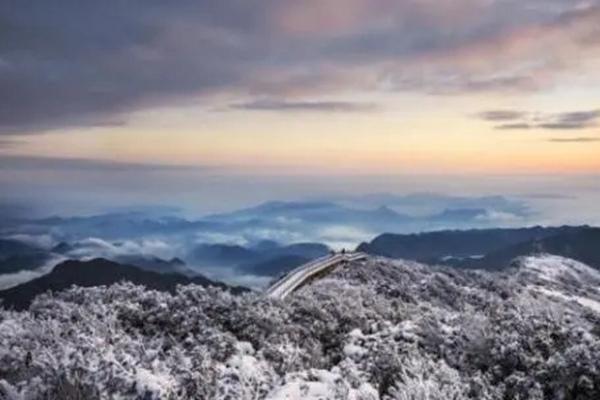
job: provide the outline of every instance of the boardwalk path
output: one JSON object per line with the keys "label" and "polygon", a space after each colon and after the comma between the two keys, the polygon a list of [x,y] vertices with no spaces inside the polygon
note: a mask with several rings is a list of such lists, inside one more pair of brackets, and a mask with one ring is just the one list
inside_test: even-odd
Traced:
{"label": "boardwalk path", "polygon": [[265,295],[272,298],[283,299],[306,282],[316,275],[326,270],[331,269],[340,264],[345,262],[356,261],[366,258],[366,254],[355,252],[353,253],[338,253],[316,259],[293,270],[266,290]]}

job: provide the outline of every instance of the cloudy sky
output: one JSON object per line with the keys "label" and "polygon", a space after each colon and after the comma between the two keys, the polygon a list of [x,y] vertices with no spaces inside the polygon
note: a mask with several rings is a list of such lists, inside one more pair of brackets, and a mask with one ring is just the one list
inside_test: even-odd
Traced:
{"label": "cloudy sky", "polygon": [[[116,1],[59,0],[51,1],[7,0],[0,2],[0,181],[12,197],[35,197],[49,188],[79,192],[78,202],[93,185],[111,185],[114,193],[149,184],[159,195],[169,177],[194,173],[198,176],[223,177],[287,175],[347,176],[360,175],[547,175],[587,176],[600,174],[600,0],[328,0]],[[226,192],[235,193],[234,179]],[[281,195],[275,188],[269,196]]]}

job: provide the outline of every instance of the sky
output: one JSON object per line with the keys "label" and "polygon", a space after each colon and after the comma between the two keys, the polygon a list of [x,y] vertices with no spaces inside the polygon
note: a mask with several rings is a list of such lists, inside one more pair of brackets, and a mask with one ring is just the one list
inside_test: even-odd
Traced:
{"label": "sky", "polygon": [[0,202],[44,203],[51,211],[84,211],[90,204],[111,206],[139,203],[182,203],[205,212],[270,198],[287,198],[337,192],[430,190],[523,193],[575,192],[579,196],[595,196],[600,170],[600,0],[288,0],[158,1],[4,0],[0,5],[0,185]]}

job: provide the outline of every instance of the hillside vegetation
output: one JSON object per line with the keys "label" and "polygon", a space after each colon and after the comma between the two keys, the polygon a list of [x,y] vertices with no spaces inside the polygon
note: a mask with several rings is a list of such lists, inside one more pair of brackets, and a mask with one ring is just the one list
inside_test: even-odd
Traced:
{"label": "hillside vegetation", "polygon": [[26,312],[0,312],[0,399],[289,399],[417,400],[478,399],[599,399],[600,395],[600,274],[587,266],[565,258],[547,255],[518,259],[509,270],[493,273],[456,270],[376,257],[339,268],[329,276],[304,287],[284,301],[269,300],[254,292],[237,296],[214,287],[180,286],[174,294],[153,291],[129,284],[118,284],[107,287],[73,288],[60,294],[39,296]]}

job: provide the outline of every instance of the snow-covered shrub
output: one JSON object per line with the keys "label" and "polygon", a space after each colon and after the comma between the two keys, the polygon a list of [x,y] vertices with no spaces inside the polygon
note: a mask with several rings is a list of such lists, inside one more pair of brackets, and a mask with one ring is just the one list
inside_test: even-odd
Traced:
{"label": "snow-covered shrub", "polygon": [[398,382],[391,389],[388,396],[384,396],[386,400],[461,400],[466,399],[469,388],[463,382],[459,372],[449,367],[443,360],[436,362],[423,357],[416,358],[407,358],[402,362],[400,371],[398,375]]}
{"label": "snow-covered shrub", "polygon": [[544,256],[524,260],[512,271],[496,273],[453,270],[379,258],[340,267],[326,277],[304,287],[284,301],[270,300],[255,292],[237,296],[217,289],[194,286],[180,287],[175,294],[162,293],[125,283],[108,287],[76,288],[57,294],[39,296],[27,312],[0,311],[0,400],[83,399],[241,399],[309,399],[322,398],[343,400],[532,399],[600,399],[600,310],[599,274],[585,266],[555,257]]}

